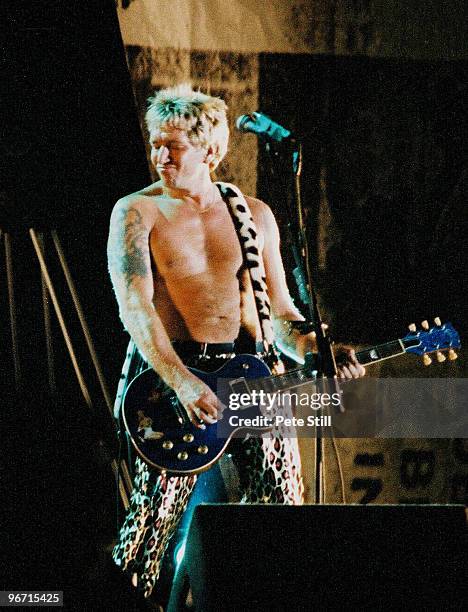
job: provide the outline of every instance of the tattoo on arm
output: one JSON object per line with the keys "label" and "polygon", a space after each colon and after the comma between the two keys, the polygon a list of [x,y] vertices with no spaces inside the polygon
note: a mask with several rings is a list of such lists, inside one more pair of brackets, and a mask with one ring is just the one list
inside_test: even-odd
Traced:
{"label": "tattoo on arm", "polygon": [[134,277],[145,277],[149,272],[147,263],[149,251],[148,231],[143,222],[141,213],[135,207],[129,209],[120,211],[116,223],[120,229],[113,244],[109,248],[109,265],[119,272],[124,278],[127,288],[130,286]]}

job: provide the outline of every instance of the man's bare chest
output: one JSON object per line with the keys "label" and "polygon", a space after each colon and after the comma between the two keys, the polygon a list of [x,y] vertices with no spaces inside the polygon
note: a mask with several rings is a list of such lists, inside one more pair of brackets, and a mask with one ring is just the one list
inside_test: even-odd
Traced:
{"label": "man's bare chest", "polygon": [[209,274],[215,276],[225,274],[236,275],[242,264],[242,255],[238,237],[229,213],[225,210],[216,214],[209,213],[171,219],[154,228],[150,236],[150,246],[153,259],[159,273],[166,279],[176,279],[203,274]]}

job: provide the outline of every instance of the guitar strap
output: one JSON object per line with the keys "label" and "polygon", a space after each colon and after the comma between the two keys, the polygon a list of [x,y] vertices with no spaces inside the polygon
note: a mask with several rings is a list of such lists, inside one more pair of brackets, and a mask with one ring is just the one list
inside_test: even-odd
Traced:
{"label": "guitar strap", "polygon": [[235,227],[243,255],[243,267],[248,270],[254,297],[264,348],[267,353],[274,351],[274,332],[271,317],[271,306],[267,288],[264,264],[258,242],[258,233],[250,209],[246,200],[239,188],[232,184],[221,182],[215,182],[224,201],[227,205]]}

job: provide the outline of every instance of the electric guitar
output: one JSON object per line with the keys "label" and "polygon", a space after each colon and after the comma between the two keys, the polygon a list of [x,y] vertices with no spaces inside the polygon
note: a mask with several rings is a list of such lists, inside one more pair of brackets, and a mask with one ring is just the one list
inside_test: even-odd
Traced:
{"label": "electric guitar", "polygon": [[[139,456],[151,467],[173,474],[186,475],[202,472],[214,464],[223,454],[232,438],[242,430],[256,429],[267,432],[272,427],[260,419],[263,413],[258,404],[242,406],[242,422],[258,423],[256,427],[229,427],[230,416],[239,413],[238,407],[229,409],[229,395],[236,392],[238,398],[243,393],[250,393],[254,390],[272,393],[278,390],[290,389],[314,380],[314,374],[307,362],[304,367],[273,376],[267,365],[254,355],[242,354],[234,357],[216,371],[207,373],[195,368],[188,368],[215,392],[226,407],[220,420],[214,424],[206,424],[205,429],[195,428],[173,390],[165,385],[151,367],[134,378],[127,388],[123,402],[122,414],[124,425]],[[439,363],[446,360],[444,352],[448,351],[449,360],[457,359],[454,349],[461,347],[459,335],[450,323],[441,324],[439,319],[435,319],[436,325],[431,329],[425,320],[421,331],[416,331],[415,326],[410,326],[411,331],[405,337],[356,352],[357,359],[363,366],[408,353],[422,356],[426,366],[431,362],[430,353],[435,353]]]}

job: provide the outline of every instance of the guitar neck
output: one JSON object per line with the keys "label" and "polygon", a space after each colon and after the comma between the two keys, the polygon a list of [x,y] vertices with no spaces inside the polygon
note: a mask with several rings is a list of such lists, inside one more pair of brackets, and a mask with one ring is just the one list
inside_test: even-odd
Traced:
{"label": "guitar neck", "polygon": [[[441,324],[440,320],[435,320],[436,326],[429,329],[427,326],[418,332],[412,331],[402,338],[384,343],[365,349],[356,352],[356,358],[361,365],[366,365],[392,358],[406,353],[410,353],[421,356],[432,352],[448,350],[449,354],[448,358],[452,360],[457,358],[454,349],[460,347],[460,339],[458,333],[449,322]],[[302,367],[282,374],[265,377],[256,382],[249,379],[249,387],[267,391],[272,391],[285,389],[300,385],[314,378],[310,367]],[[288,356],[295,358],[279,342],[278,347]]]}
{"label": "guitar neck", "polygon": [[362,366],[392,358],[405,353],[407,351],[403,340],[398,339],[390,342],[377,345],[373,347],[356,352],[356,358]]}
{"label": "guitar neck", "polygon": [[[384,343],[356,352],[356,358],[361,365],[367,365],[388,359],[393,358],[406,353],[410,349],[419,345],[420,341],[417,337],[411,338],[406,337]],[[303,383],[309,379],[309,375],[305,372],[304,368],[298,368],[285,373],[264,378],[256,385],[249,380],[251,388],[263,389],[267,391],[272,391],[290,388]]]}
{"label": "guitar neck", "polygon": [[[392,341],[381,344],[356,352],[356,358],[362,366],[392,358],[407,352],[407,348],[418,344],[418,340],[414,341],[397,339]],[[262,380],[262,385],[269,384],[270,390],[287,388],[305,382],[308,377],[304,372],[304,368],[299,368],[280,375],[275,375]]]}

